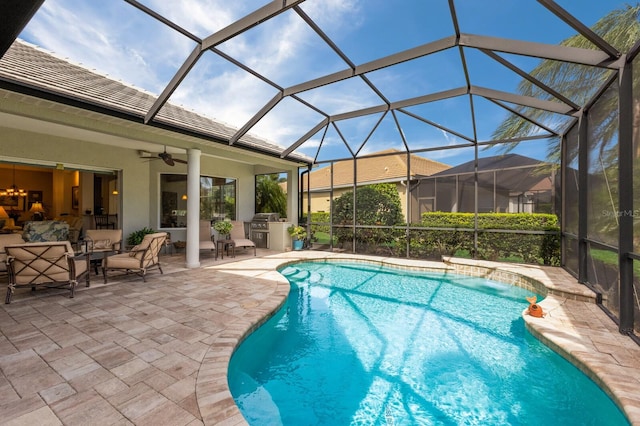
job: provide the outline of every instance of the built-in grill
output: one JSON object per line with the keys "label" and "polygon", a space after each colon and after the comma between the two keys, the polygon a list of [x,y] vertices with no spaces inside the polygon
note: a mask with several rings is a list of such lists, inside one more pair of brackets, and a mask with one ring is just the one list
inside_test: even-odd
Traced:
{"label": "built-in grill", "polygon": [[258,248],[269,248],[269,222],[278,222],[280,218],[278,213],[256,213],[253,217],[250,223],[250,239],[255,243]]}

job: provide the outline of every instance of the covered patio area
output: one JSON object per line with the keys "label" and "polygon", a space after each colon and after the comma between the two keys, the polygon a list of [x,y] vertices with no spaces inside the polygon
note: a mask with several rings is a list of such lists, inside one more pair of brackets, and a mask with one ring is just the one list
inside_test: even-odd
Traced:
{"label": "covered patio area", "polygon": [[5,373],[0,379],[1,411],[4,424],[112,424],[233,425],[245,423],[233,400],[227,385],[227,366],[233,351],[246,335],[268,318],[285,301],[290,285],[276,270],[281,265],[299,260],[337,258],[399,265],[411,268],[444,269],[457,272],[489,275],[500,271],[505,276],[518,276],[544,284],[552,292],[540,303],[548,314],[543,318],[524,317],[530,330],[600,384],[624,410],[632,424],[640,423],[640,400],[635,389],[640,376],[640,347],[616,331],[616,326],[594,302],[588,290],[562,268],[534,267],[456,259],[432,262],[310,251],[277,253],[259,248],[257,258],[250,253],[222,260],[203,258],[201,268],[186,268],[183,254],[162,255],[164,274],[150,273],[145,284],[135,275],[105,284],[95,279],[90,288],[79,287],[75,299],[69,299],[66,292],[55,290],[34,294],[17,294],[12,305],[3,305],[0,311],[0,368]]}

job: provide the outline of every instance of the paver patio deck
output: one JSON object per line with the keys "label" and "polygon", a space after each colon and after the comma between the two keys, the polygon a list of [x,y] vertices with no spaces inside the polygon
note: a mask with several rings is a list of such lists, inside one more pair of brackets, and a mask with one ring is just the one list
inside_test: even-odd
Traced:
{"label": "paver patio deck", "polygon": [[529,330],[571,360],[603,386],[624,409],[632,424],[640,424],[640,348],[628,338],[617,333],[617,326],[589,299],[589,294],[566,272],[557,268],[526,268],[516,265],[463,261],[442,263],[309,251],[281,253],[259,250],[258,257],[241,251],[236,258],[214,261],[213,257],[202,257],[200,269],[185,269],[182,255],[163,256],[164,275],[152,271],[145,284],[137,277],[118,278],[103,286],[101,277],[94,276],[91,288],[79,286],[74,299],[68,299],[68,291],[59,290],[17,291],[12,305],[3,305],[0,313],[0,423],[10,425],[106,424],[111,425],[227,425],[246,424],[235,404],[227,386],[227,365],[236,345],[283,303],[289,291],[289,284],[275,269],[284,263],[307,258],[347,258],[392,263],[410,267],[454,268],[467,267],[496,268],[530,276],[558,290],[572,288],[582,294],[574,299],[557,290],[539,304],[548,312],[544,318],[525,317]]}

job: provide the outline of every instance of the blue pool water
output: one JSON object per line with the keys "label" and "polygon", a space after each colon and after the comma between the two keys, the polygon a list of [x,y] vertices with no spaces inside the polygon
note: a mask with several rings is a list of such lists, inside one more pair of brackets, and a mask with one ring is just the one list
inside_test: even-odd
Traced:
{"label": "blue pool water", "polygon": [[242,413],[250,425],[628,425],[620,411],[600,388],[571,364],[526,332],[521,315],[527,304],[525,297],[533,294],[520,288],[482,279],[448,274],[414,273],[364,264],[308,262],[288,266],[280,271],[291,283],[291,294],[282,309],[242,343],[233,356],[229,368],[229,387]]}

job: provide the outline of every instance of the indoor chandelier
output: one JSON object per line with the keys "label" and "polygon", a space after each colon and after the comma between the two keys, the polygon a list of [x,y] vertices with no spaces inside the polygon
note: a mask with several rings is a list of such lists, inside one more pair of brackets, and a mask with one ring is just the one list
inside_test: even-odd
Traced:
{"label": "indoor chandelier", "polygon": [[15,165],[13,165],[13,182],[11,186],[1,191],[0,192],[0,196],[6,196],[14,198],[19,197],[26,197],[27,193],[24,189],[18,187],[15,183]]}

